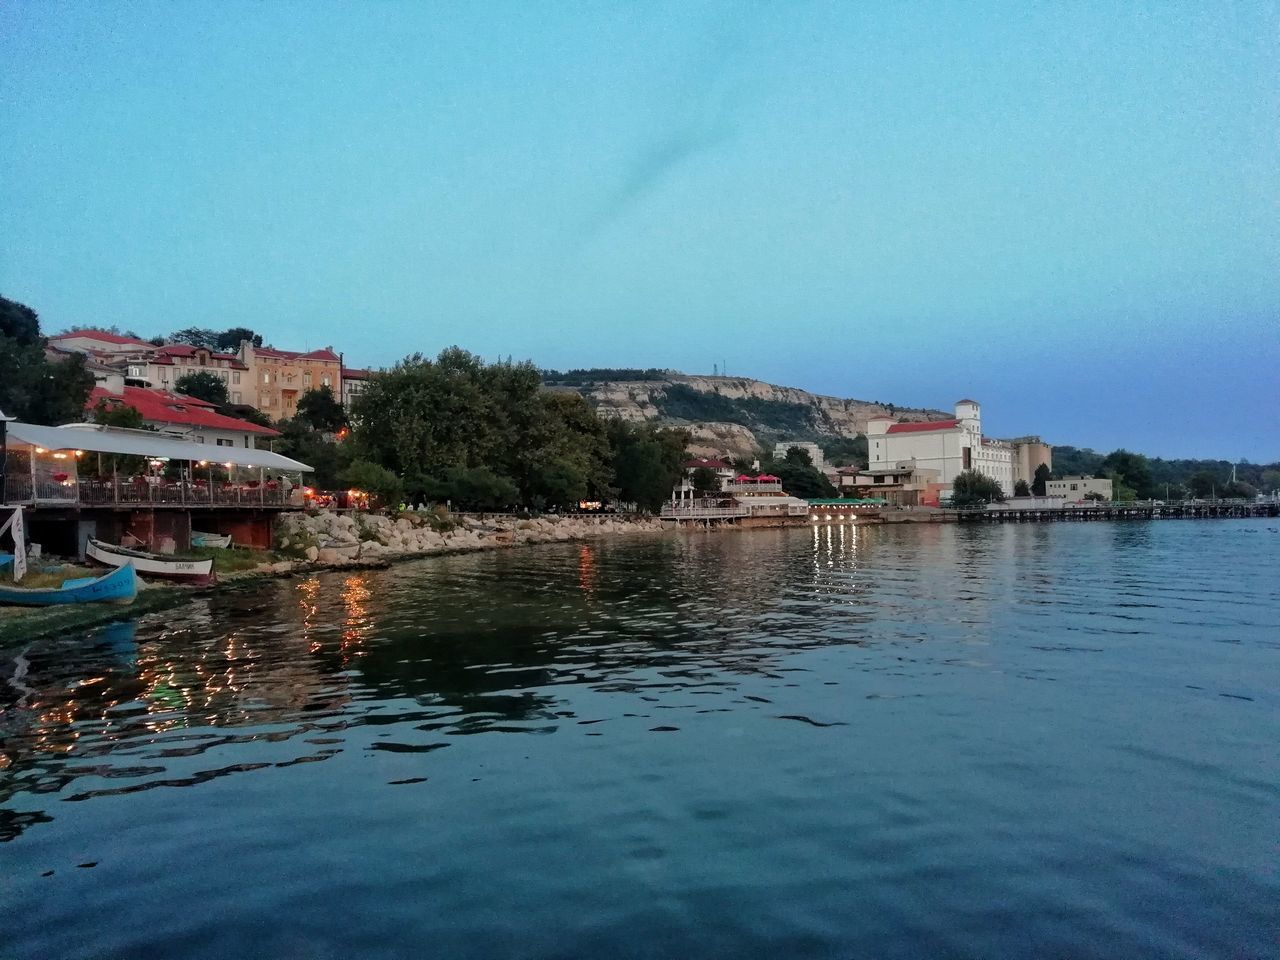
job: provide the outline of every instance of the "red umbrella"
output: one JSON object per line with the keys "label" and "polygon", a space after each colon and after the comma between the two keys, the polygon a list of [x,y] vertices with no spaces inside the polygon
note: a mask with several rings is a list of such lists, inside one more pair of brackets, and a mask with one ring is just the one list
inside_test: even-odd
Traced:
{"label": "red umbrella", "polygon": [[754,482],[754,478],[744,474],[735,477],[735,482]]}
{"label": "red umbrella", "polygon": [[767,474],[765,475],[760,475],[756,480],[763,482],[779,482],[780,478],[776,476]]}

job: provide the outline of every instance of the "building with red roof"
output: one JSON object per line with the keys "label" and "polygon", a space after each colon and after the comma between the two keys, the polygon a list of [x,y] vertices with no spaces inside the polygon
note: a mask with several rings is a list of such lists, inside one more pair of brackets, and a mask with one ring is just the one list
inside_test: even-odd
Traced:
{"label": "building with red roof", "polygon": [[341,371],[342,395],[341,399],[343,407],[349,410],[353,401],[366,389],[373,372],[369,369],[359,368],[349,368],[343,367]]}
{"label": "building with red roof", "polygon": [[109,356],[129,354],[140,350],[151,351],[156,349],[155,345],[139,338],[90,329],[76,329],[57,334],[46,338],[49,344],[62,350],[80,353],[105,355]]}
{"label": "building with red roof", "polygon": [[100,404],[108,408],[131,407],[138,411],[146,426],[164,434],[214,446],[253,448],[255,439],[281,436],[278,431],[219,413],[215,405],[200,399],[163,390],[148,389],[135,386],[126,386],[118,392],[99,387],[92,389],[85,411],[92,413]]}
{"label": "building with red roof", "polygon": [[253,399],[244,400],[274,419],[291,418],[296,415],[298,402],[307,391],[328,387],[339,401],[344,397],[342,356],[330,346],[305,352],[281,350],[269,345],[258,347],[247,341],[242,341],[237,358],[246,366],[252,386]]}
{"label": "building with red roof", "polygon": [[1032,482],[1035,469],[1041,464],[1051,465],[1051,450],[1036,437],[1026,437],[1012,442],[982,436],[981,407],[974,399],[956,401],[953,418],[923,422],[899,423],[886,416],[870,418],[867,430],[870,465],[864,474],[882,477],[891,472],[911,469],[916,477],[936,478],[948,495],[952,483],[961,472],[974,470],[997,481],[1007,496],[1012,495],[1016,481]]}

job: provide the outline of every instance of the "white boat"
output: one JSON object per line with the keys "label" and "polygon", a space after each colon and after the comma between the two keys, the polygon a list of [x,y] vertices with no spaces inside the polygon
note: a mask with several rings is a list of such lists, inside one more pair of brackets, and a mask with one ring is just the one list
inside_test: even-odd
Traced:
{"label": "white boat", "polygon": [[190,536],[192,547],[219,548],[224,549],[230,547],[232,538],[229,534],[223,535],[194,531],[193,529]]}
{"label": "white boat", "polygon": [[190,560],[161,556],[105,543],[95,539],[90,539],[86,548],[86,556],[99,563],[114,567],[122,567],[131,562],[139,575],[200,585],[209,585],[216,582],[213,559]]}

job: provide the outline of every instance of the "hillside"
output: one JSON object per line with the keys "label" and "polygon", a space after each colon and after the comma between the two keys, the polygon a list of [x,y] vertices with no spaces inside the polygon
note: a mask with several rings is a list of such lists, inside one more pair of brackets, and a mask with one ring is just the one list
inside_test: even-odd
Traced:
{"label": "hillside", "polygon": [[548,388],[574,390],[584,395],[601,414],[636,421],[652,421],[686,427],[693,433],[692,451],[705,455],[720,453],[745,456],[780,439],[821,441],[840,437],[851,438],[865,432],[868,418],[887,413],[908,421],[943,419],[950,415],[942,411],[899,407],[878,402],[836,398],[742,377],[694,376],[669,370],[605,370],[543,371]]}

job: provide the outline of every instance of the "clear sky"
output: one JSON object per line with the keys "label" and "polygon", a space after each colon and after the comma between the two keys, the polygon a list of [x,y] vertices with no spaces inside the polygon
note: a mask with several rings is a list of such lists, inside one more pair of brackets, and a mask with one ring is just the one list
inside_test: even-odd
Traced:
{"label": "clear sky", "polygon": [[187,326],[251,325],[280,347],[335,346],[354,365],[380,365],[456,343],[488,357],[510,354],[546,366],[659,366],[704,373],[725,362],[729,372],[847,397],[946,407],[961,395],[981,399],[988,432],[1175,456],[1280,459],[1280,92],[1278,3],[642,3],[496,2],[6,3],[0,6],[0,293],[38,309],[49,332],[92,322],[160,333]]}

